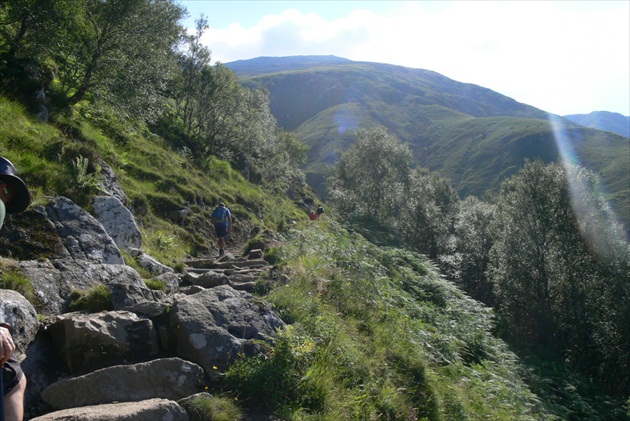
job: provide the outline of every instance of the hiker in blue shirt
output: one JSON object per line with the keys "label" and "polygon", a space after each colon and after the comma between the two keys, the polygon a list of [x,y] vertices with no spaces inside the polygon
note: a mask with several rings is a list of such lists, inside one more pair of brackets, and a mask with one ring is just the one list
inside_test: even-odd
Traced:
{"label": "hiker in blue shirt", "polygon": [[[2,380],[3,396],[0,408],[2,419],[13,421],[22,421],[24,412],[24,396],[26,388],[26,378],[18,362],[14,357],[15,345],[10,332],[10,326],[2,320],[0,326],[0,370]],[[12,163],[4,157],[0,157],[0,228],[2,227],[6,214],[13,214],[23,212],[30,204],[30,194],[24,182],[15,175],[16,171]]]}
{"label": "hiker in blue shirt", "polygon": [[218,238],[219,252],[219,256],[224,256],[225,242],[227,237],[232,228],[232,220],[231,213],[224,203],[220,203],[218,207],[214,210],[211,217],[215,228],[216,234]]}

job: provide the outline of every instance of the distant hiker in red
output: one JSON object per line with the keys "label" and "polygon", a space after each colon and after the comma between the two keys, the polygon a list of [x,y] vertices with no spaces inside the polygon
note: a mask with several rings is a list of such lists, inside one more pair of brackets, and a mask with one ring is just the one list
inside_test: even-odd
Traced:
{"label": "distant hiker in red", "polygon": [[232,220],[231,213],[224,203],[220,203],[218,207],[214,210],[211,216],[215,229],[218,238],[219,252],[219,256],[224,256],[225,242],[227,237],[232,228]]}
{"label": "distant hiker in red", "polygon": [[310,220],[315,220],[317,219],[317,215],[312,209],[309,213],[309,216]]}
{"label": "distant hiker in red", "polygon": [[[26,388],[26,378],[18,362],[13,356],[15,345],[10,332],[10,326],[2,320],[0,324],[0,377],[2,381],[3,393],[3,399],[0,406],[0,416],[3,420],[12,421],[22,421],[24,409],[24,396]],[[16,169],[8,159],[0,156],[0,228],[2,227],[6,214],[13,214],[23,212],[30,204],[30,194],[25,184],[16,174]]]}

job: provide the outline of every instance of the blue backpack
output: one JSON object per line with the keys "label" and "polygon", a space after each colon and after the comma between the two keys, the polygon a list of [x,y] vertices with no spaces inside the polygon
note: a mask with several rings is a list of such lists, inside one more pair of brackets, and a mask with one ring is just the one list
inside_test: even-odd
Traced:
{"label": "blue backpack", "polygon": [[225,207],[217,207],[213,212],[211,216],[213,224],[227,224],[227,217],[229,214],[229,210]]}

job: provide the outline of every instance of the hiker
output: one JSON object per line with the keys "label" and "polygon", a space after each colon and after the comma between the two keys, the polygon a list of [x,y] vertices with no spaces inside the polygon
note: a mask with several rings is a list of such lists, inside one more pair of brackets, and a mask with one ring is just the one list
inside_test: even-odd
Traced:
{"label": "hiker", "polygon": [[228,235],[232,228],[232,220],[231,213],[224,203],[220,203],[216,209],[213,212],[211,216],[215,229],[218,238],[219,252],[219,256],[223,256],[224,252],[226,239]]}
{"label": "hiker", "polygon": [[316,220],[317,218],[317,217],[316,213],[312,210],[310,210],[309,215],[310,220]]}
{"label": "hiker", "polygon": [[[24,397],[26,386],[26,378],[18,362],[13,356],[15,346],[10,331],[10,326],[2,321],[0,325],[0,360],[3,390],[3,408],[6,421],[22,421],[24,412]],[[30,194],[24,182],[15,175],[16,171],[12,163],[4,157],[0,157],[0,228],[2,228],[6,214],[15,214],[26,210],[30,203]]]}
{"label": "hiker", "polygon": [[317,219],[319,219],[319,217],[324,213],[324,209],[320,204],[317,209],[316,215],[317,213]]}

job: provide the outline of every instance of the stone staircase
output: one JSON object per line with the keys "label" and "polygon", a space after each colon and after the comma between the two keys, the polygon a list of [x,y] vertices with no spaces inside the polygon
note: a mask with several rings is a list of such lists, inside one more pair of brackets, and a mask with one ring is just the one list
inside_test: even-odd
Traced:
{"label": "stone staircase", "polygon": [[235,289],[249,292],[253,291],[259,278],[269,273],[273,266],[264,260],[263,251],[259,249],[255,249],[250,251],[247,256],[235,256],[229,252],[218,258],[213,258],[191,259],[184,262],[186,266],[185,271],[185,275],[181,278],[188,286],[188,293],[193,293],[200,288],[210,288],[221,285],[228,285]]}

